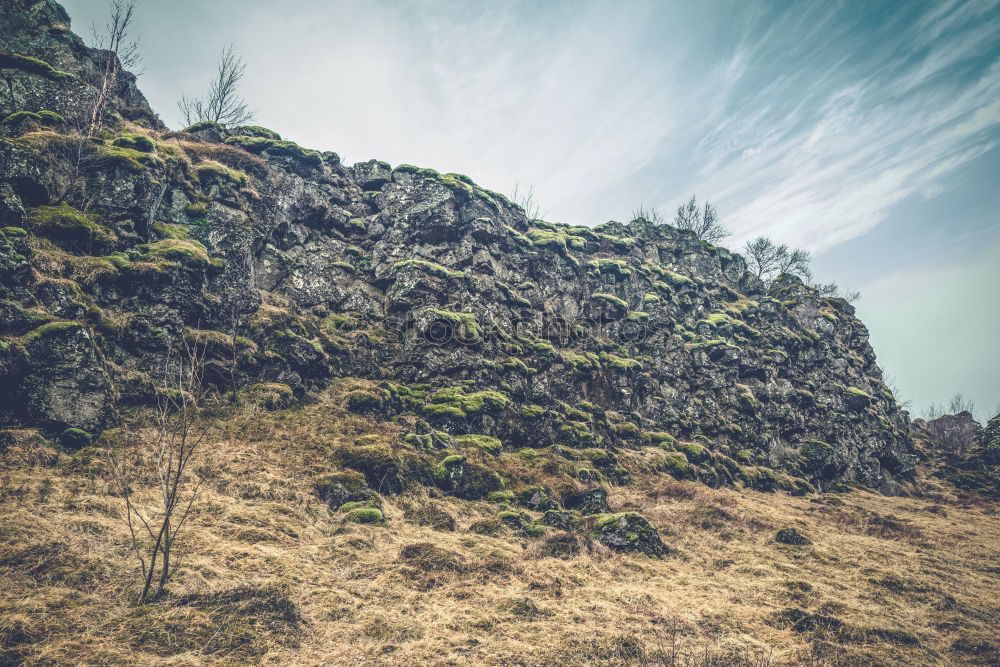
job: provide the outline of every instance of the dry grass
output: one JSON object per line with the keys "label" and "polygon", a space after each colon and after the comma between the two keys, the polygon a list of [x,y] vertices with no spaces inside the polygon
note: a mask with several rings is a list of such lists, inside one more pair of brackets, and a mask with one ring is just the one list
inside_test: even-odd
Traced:
{"label": "dry grass", "polygon": [[[994,664],[999,658],[997,551],[1000,523],[991,504],[956,502],[942,486],[932,499],[886,497],[859,491],[839,496],[842,506],[783,495],[704,487],[637,473],[631,486],[608,487],[613,509],[640,508],[674,551],[664,560],[616,555],[585,537],[551,530],[545,538],[491,537],[467,531],[472,522],[496,515],[497,504],[456,500],[420,485],[383,499],[386,527],[350,524],[320,501],[312,489],[313,476],[336,469],[336,452],[364,435],[391,441],[397,427],[343,414],[333,393],[303,407],[276,413],[249,412],[222,420],[200,469],[208,488],[187,539],[187,558],[164,599],[140,608],[133,604],[138,570],[129,557],[122,505],[100,473],[100,457],[90,452],[56,456],[27,436],[0,461],[0,663],[47,664],[558,664],[565,665]],[[773,532],[793,526],[814,542],[797,548],[775,543]]]}

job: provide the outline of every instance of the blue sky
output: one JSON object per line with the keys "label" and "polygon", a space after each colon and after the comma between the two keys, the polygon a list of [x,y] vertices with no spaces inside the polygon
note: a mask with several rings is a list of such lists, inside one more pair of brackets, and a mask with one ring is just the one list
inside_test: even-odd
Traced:
{"label": "blue sky", "polygon": [[[982,418],[1000,404],[1000,91],[1000,0],[754,2],[749,0],[694,2],[387,1],[207,2],[143,0],[136,15],[146,63],[140,85],[168,125],[179,126],[176,99],[205,88],[221,46],[233,42],[248,64],[244,95],[257,110],[259,122],[306,146],[338,152],[347,163],[373,158],[466,173],[487,187],[504,192],[530,184],[549,219],[586,224],[625,219],[639,204],[671,211],[693,192],[714,202],[733,234],[732,247],[759,233],[813,251],[816,277],[862,291],[858,312],[869,326],[879,361],[917,412],[960,391],[974,398]],[[105,11],[96,0],[64,1],[79,34]]]}

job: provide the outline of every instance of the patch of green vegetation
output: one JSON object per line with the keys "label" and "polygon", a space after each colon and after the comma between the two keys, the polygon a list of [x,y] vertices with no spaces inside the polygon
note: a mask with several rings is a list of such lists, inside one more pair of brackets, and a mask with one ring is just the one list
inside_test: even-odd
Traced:
{"label": "patch of green vegetation", "polygon": [[718,338],[716,339],[712,339],[692,342],[685,344],[685,348],[689,350],[693,350],[711,348],[721,346],[725,346],[729,344],[727,340],[722,338]]}
{"label": "patch of green vegetation", "polygon": [[652,306],[660,303],[661,299],[658,295],[651,293],[646,293],[642,299],[644,306]]}
{"label": "patch of green vegetation", "polygon": [[464,387],[453,387],[438,390],[430,398],[429,402],[423,406],[423,411],[429,414],[439,416],[463,418],[484,413],[496,413],[507,407],[510,403],[510,399],[502,393],[490,390],[466,393]]}
{"label": "patch of green vegetation", "polygon": [[679,442],[674,445],[676,450],[684,454],[686,459],[690,462],[695,463],[699,463],[707,461],[710,457],[710,453],[706,447],[700,444],[691,442]]}
{"label": "patch of green vegetation", "polygon": [[672,271],[665,270],[663,275],[666,280],[672,287],[677,288],[695,285],[695,281],[688,277]]}
{"label": "patch of green vegetation", "polygon": [[852,386],[844,388],[844,390],[848,395],[859,398],[862,398],[870,402],[874,402],[874,397],[859,388]]}
{"label": "patch of green vegetation", "polygon": [[419,269],[431,275],[442,278],[461,279],[465,278],[466,274],[461,271],[455,271],[441,265],[426,260],[418,259],[409,259],[394,263],[392,269],[399,270],[411,267]]}
{"label": "patch of green vegetation", "polygon": [[602,302],[610,306],[612,315],[616,317],[623,317],[628,311],[628,304],[622,299],[612,294],[606,293],[595,293],[591,295],[592,299]]}
{"label": "patch of green vegetation", "polygon": [[198,266],[209,266],[220,269],[224,264],[224,259],[210,257],[204,245],[197,240],[189,239],[178,239],[168,238],[141,246],[143,253],[142,258],[147,261],[151,260],[155,261],[160,259],[190,264]]}
{"label": "patch of green vegetation", "polygon": [[563,435],[567,437],[572,438],[579,442],[591,442],[595,440],[595,437],[589,426],[586,423],[578,421],[569,421],[559,426],[558,431]]}
{"label": "patch of green vegetation", "polygon": [[364,524],[383,525],[387,522],[381,510],[374,508],[358,508],[347,513],[345,520],[350,522]]}
{"label": "patch of green vegetation", "polygon": [[624,260],[605,258],[599,258],[588,261],[589,271],[592,275],[605,275],[612,276],[616,279],[622,279],[631,275],[632,271],[628,267],[628,263]]}
{"label": "patch of green vegetation", "polygon": [[626,317],[626,321],[637,323],[645,323],[649,321],[650,317],[649,313],[642,311],[630,311]]}
{"label": "patch of green vegetation", "polygon": [[630,371],[642,368],[642,363],[635,359],[616,355],[605,352],[600,352],[599,357],[601,362],[609,366],[613,369],[621,371]]}
{"label": "patch of green vegetation", "polygon": [[9,226],[7,227],[0,228],[0,235],[1,235],[7,238],[21,238],[27,236],[27,231],[20,227]]}
{"label": "patch of green vegetation", "polygon": [[221,132],[225,129],[220,124],[212,121],[200,121],[189,126],[182,131],[187,132],[197,132],[210,129],[214,129]]}
{"label": "patch of green vegetation", "polygon": [[275,139],[265,137],[240,135],[228,137],[225,141],[226,144],[237,146],[251,153],[259,155],[264,154],[271,156],[286,156],[296,158],[318,166],[322,160],[322,155],[317,151],[303,148],[294,142]]}
{"label": "patch of green vegetation", "polygon": [[115,138],[112,142],[112,145],[119,147],[133,150],[144,153],[151,153],[156,151],[156,143],[148,137],[140,134],[128,133],[124,133]]}
{"label": "patch of green vegetation", "polygon": [[26,334],[20,339],[25,346],[35,341],[58,335],[64,332],[75,330],[86,330],[85,324],[77,321],[57,321],[44,324],[34,329]]}
{"label": "patch of green vegetation", "polygon": [[509,236],[514,239],[515,243],[524,247],[531,247],[533,244],[532,240],[520,232],[505,224],[504,226]]}
{"label": "patch of green vegetation", "polygon": [[118,241],[114,231],[96,222],[97,216],[84,213],[66,204],[66,202],[56,206],[41,206],[28,211],[28,223],[37,234],[56,240],[68,242],[77,246],[91,245],[100,248]]}
{"label": "patch of green vegetation", "polygon": [[63,116],[55,112],[47,110],[42,110],[37,112],[27,111],[20,111],[10,114],[3,119],[3,124],[8,125],[16,125],[23,122],[30,122],[45,127],[52,128],[62,124],[66,121]]}
{"label": "patch of green vegetation", "polygon": [[506,369],[513,370],[524,375],[533,375],[537,370],[536,368],[530,367],[522,360],[516,357],[510,357],[500,365],[501,367]]}
{"label": "patch of green vegetation", "polygon": [[237,128],[233,131],[239,136],[262,137],[268,139],[280,141],[281,137],[277,132],[260,126],[251,125]]}
{"label": "patch of green vegetation", "polygon": [[498,281],[496,284],[499,289],[503,292],[506,299],[516,305],[527,308],[532,305],[530,301],[519,294],[515,290],[505,283]]}
{"label": "patch of green vegetation", "polygon": [[184,225],[163,223],[154,225],[153,229],[161,238],[181,240],[185,240],[189,238],[189,228]]}
{"label": "patch of green vegetation", "polygon": [[643,432],[641,438],[643,441],[655,446],[667,449],[671,449],[677,440],[671,434],[664,432]]}
{"label": "patch of green vegetation", "polygon": [[596,354],[592,353],[580,353],[570,350],[559,350],[559,356],[563,363],[577,370],[583,371],[587,371],[600,368],[600,361]]}
{"label": "patch of green vegetation", "polygon": [[482,335],[482,331],[477,321],[475,314],[471,313],[449,311],[432,308],[429,308],[424,311],[452,323],[453,325],[463,327],[466,339],[476,340],[480,339]]}
{"label": "patch of green vegetation", "polygon": [[503,490],[491,492],[487,497],[488,501],[504,504],[513,504],[515,500],[515,495],[511,490]]}
{"label": "patch of green vegetation", "polygon": [[736,388],[739,390],[738,397],[741,405],[745,410],[752,411],[756,408],[757,401],[750,387],[744,384],[736,384]]}
{"label": "patch of green vegetation", "polygon": [[246,173],[229,167],[218,162],[210,160],[205,160],[197,165],[194,169],[195,174],[199,182],[202,186],[209,186],[215,184],[228,184],[240,186],[244,185],[249,179]]}
{"label": "patch of green vegetation", "polygon": [[466,435],[453,436],[452,441],[461,446],[471,446],[476,447],[492,455],[500,455],[502,448],[502,442],[497,438],[485,435],[475,434],[468,434]]}
{"label": "patch of green vegetation", "polygon": [[335,267],[349,274],[354,274],[356,271],[356,267],[348,262],[340,261],[331,261],[331,266]]}
{"label": "patch of green vegetation", "polygon": [[540,417],[546,409],[539,405],[530,404],[521,407],[520,413],[523,418],[532,419]]}
{"label": "patch of green vegetation", "polygon": [[68,79],[75,78],[73,74],[53,68],[49,63],[39,59],[8,51],[0,50],[0,69],[15,69],[30,74],[40,76],[53,81],[63,81]]}

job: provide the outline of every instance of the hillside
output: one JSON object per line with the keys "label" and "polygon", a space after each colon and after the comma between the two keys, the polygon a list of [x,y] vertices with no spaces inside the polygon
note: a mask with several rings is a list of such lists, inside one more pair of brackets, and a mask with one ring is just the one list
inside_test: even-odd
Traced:
{"label": "hillside", "polygon": [[[791,275],[764,285],[737,255],[675,228],[640,219],[590,228],[529,218],[521,207],[462,175],[372,160],[345,166],[336,153],[300,147],[267,128],[200,123],[177,132],[165,128],[126,72],[108,98],[107,123],[89,133],[107,54],[89,48],[69,30],[69,16],[53,1],[16,0],[0,16],[0,63],[11,107],[0,126],[0,572],[11,585],[0,595],[0,664],[380,663],[627,664],[986,664],[997,659],[995,465],[992,424],[970,452],[945,451],[932,431],[914,429],[884,381],[864,325],[844,299],[823,297]],[[133,505],[152,517],[170,485],[155,474],[176,443],[199,443],[175,490],[193,501],[165,588],[145,597],[130,534]]]}

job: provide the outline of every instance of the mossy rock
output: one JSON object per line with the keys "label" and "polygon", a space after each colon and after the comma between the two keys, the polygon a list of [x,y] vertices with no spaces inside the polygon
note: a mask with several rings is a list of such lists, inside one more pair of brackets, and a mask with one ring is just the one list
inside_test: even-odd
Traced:
{"label": "mossy rock", "polygon": [[667,554],[669,550],[660,537],[657,531],[646,518],[635,512],[625,512],[626,513],[596,515],[591,533],[604,545],[616,551],[623,552],[641,553],[654,557],[661,557]]}
{"label": "mossy rock", "polygon": [[689,462],[697,464],[708,461],[711,457],[709,450],[703,445],[691,442],[675,443],[676,450],[683,453]]}
{"label": "mossy rock", "polygon": [[76,428],[66,428],[59,436],[58,440],[60,445],[67,449],[74,450],[78,450],[87,447],[93,443],[93,436],[88,432],[82,429]]}
{"label": "mossy rock", "polygon": [[85,250],[95,252],[103,252],[109,249],[111,245],[117,241],[117,237],[113,231],[97,222],[97,216],[84,213],[64,203],[56,206],[41,206],[28,211],[28,223],[35,233],[77,250]]}
{"label": "mossy rock", "polygon": [[516,499],[515,494],[509,490],[506,489],[492,492],[487,496],[487,501],[509,505],[514,503]]}
{"label": "mossy rock", "polygon": [[749,466],[742,469],[739,476],[746,486],[754,490],[765,492],[772,492],[778,487],[779,479],[773,470],[763,467],[751,467]]}
{"label": "mossy rock", "polygon": [[512,510],[506,510],[498,513],[496,518],[502,523],[512,529],[519,530],[525,526],[532,522],[532,517],[528,514],[524,512]]}
{"label": "mossy rock", "polygon": [[156,143],[148,137],[140,134],[126,133],[115,138],[111,143],[115,146],[130,149],[145,153],[151,153],[156,151]]}
{"label": "mossy rock", "polygon": [[834,447],[822,441],[812,440],[802,444],[799,450],[802,457],[802,470],[812,477],[823,479],[834,479],[840,467],[836,464],[836,453]]}
{"label": "mossy rock", "polygon": [[579,511],[583,515],[605,514],[611,511],[609,506],[607,493],[604,489],[595,487],[595,488],[571,492],[563,496],[563,505],[566,509]]}
{"label": "mossy rock", "polygon": [[460,498],[468,500],[477,500],[487,497],[490,493],[500,490],[504,487],[503,481],[497,473],[489,468],[469,461],[462,455],[452,455],[447,457],[434,469],[433,476],[439,488]]}
{"label": "mossy rock", "polygon": [[466,435],[452,436],[452,443],[457,446],[474,447],[487,453],[494,455],[500,455],[502,448],[502,442],[497,438],[489,436],[476,434],[470,434]]}
{"label": "mossy rock", "polygon": [[289,407],[294,400],[294,392],[287,384],[273,382],[253,384],[240,392],[242,400],[261,406],[269,410],[274,410]]}
{"label": "mossy rock", "polygon": [[369,445],[346,448],[338,451],[338,457],[344,465],[363,474],[369,487],[381,493],[400,493],[406,488],[406,482],[402,474],[401,462],[388,447],[379,445]]}
{"label": "mossy rock", "polygon": [[346,514],[345,519],[346,521],[354,523],[376,525],[385,525],[386,521],[385,517],[381,510],[369,507],[363,507],[352,510]]}
{"label": "mossy rock", "polygon": [[521,490],[517,494],[517,503],[533,511],[542,511],[554,509],[559,505],[552,498],[549,492],[545,487],[538,485],[534,485]]}
{"label": "mossy rock", "polygon": [[807,537],[794,528],[783,528],[777,531],[774,536],[774,540],[782,544],[799,546],[808,545],[812,543]]}
{"label": "mossy rock", "polygon": [[551,509],[545,511],[541,520],[544,525],[567,531],[575,530],[581,522],[580,514],[578,512],[566,510]]}
{"label": "mossy rock", "polygon": [[386,390],[379,388],[373,388],[371,389],[361,389],[350,391],[344,394],[343,399],[344,405],[347,410],[355,414],[376,415],[382,412],[386,402],[389,398],[389,394]]}
{"label": "mossy rock", "polygon": [[321,475],[314,480],[313,487],[318,496],[334,510],[341,508],[345,503],[375,500],[377,496],[368,486],[364,475],[352,470]]}

